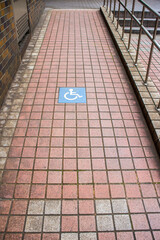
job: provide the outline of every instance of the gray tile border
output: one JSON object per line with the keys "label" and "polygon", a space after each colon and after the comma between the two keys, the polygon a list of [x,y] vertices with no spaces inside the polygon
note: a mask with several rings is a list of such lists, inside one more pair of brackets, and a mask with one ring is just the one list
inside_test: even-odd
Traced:
{"label": "gray tile border", "polygon": [[61,200],[47,200],[45,204],[45,214],[60,214],[61,210]]}
{"label": "gray tile border", "polygon": [[131,229],[131,224],[130,220],[129,215],[114,215],[114,219],[115,225],[116,230],[131,230],[132,228]]}
{"label": "gray tile border", "polygon": [[44,201],[42,200],[30,200],[28,210],[28,214],[32,214],[35,215],[33,214],[38,215],[43,214],[44,206]]}
{"label": "gray tile border", "polygon": [[25,232],[41,232],[42,228],[42,223],[43,217],[41,216],[28,216],[26,221]]}
{"label": "gray tile border", "polygon": [[97,215],[96,218],[97,219],[97,223],[98,231],[113,231],[114,229],[112,215]]}
{"label": "gray tile border", "polygon": [[96,233],[80,233],[80,240],[97,240],[97,237]]}
{"label": "gray tile border", "polygon": [[126,199],[114,199],[116,200],[112,200],[112,205],[114,214],[115,213],[128,213],[128,209]]}
{"label": "gray tile border", "polygon": [[105,213],[103,214],[112,213],[110,200],[97,200],[95,201],[96,205],[96,213],[98,214]]}
{"label": "gray tile border", "polygon": [[78,233],[62,233],[61,236],[61,240],[78,240]]}
{"label": "gray tile border", "polygon": [[44,222],[43,231],[46,232],[59,232],[60,230],[60,216],[45,216],[44,218]]}

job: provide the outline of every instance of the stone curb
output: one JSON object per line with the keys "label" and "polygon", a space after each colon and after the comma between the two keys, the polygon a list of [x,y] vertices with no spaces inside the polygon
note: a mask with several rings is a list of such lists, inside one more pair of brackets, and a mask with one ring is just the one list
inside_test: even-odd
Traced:
{"label": "stone curb", "polygon": [[[145,75],[146,70],[145,70],[144,66],[140,63],[137,64],[138,68],[135,66],[132,58],[135,56],[135,51],[131,46],[130,51],[129,53],[124,43],[125,42],[125,36],[124,38],[124,42],[122,40],[114,24],[112,20],[112,17],[110,18],[104,7],[101,7],[100,10],[104,18],[107,25],[109,31],[114,42],[116,48],[119,54],[125,68],[128,76],[134,89],[136,95],[141,107],[143,113],[150,131],[157,150],[160,155],[160,114],[156,109],[155,104],[158,105],[158,102],[160,98],[160,94],[159,94],[157,89],[152,81],[149,77],[147,87],[143,82],[143,78]],[[119,28],[121,32],[121,27],[119,27]]]}

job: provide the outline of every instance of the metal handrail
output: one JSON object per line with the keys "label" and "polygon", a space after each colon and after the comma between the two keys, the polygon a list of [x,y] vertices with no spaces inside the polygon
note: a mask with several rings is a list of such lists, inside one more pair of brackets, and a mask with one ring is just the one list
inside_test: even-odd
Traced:
{"label": "metal handrail", "polygon": [[[122,2],[122,0],[114,0],[114,4],[113,9],[112,8],[112,2],[113,0],[104,0],[103,6],[105,7],[106,5],[106,12],[108,9],[109,15],[110,17],[112,11],[113,23],[115,19],[115,8],[117,1],[118,3],[118,8],[117,27],[117,32],[119,27],[120,11],[120,10],[122,6],[124,10],[124,21],[121,34],[122,39],[123,41],[124,35],[125,24],[126,18],[126,12],[130,15],[131,19],[129,36],[128,41],[128,46],[126,46],[128,51],[130,51],[131,40],[132,34],[133,20],[137,23],[140,28],[138,42],[136,52],[136,56],[134,62],[135,65],[137,65],[139,54],[140,45],[142,32],[144,32],[146,36],[150,39],[151,43],[150,53],[149,56],[146,74],[144,81],[144,84],[147,85],[150,69],[154,47],[156,47],[159,52],[160,50],[160,46],[158,42],[156,41],[156,37],[158,25],[160,18],[160,14],[153,9],[146,3],[142,0],[137,0],[138,2],[142,4],[142,8],[141,20],[138,20],[136,16],[134,14],[135,8],[135,4],[136,0],[132,0],[132,10],[130,11],[127,6],[127,0],[125,0],[125,3]],[[153,13],[155,17],[155,22],[154,31],[153,35],[147,30],[143,24],[144,20],[144,16],[145,10],[146,9]],[[160,110],[160,99],[158,104],[157,109]]]}

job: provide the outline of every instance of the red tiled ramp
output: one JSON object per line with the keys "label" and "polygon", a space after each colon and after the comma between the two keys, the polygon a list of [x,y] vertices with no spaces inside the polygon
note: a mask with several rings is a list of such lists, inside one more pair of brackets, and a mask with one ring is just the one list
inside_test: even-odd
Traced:
{"label": "red tiled ramp", "polygon": [[[1,143],[1,164],[7,158],[0,189],[0,239],[67,240],[105,240],[160,239],[160,210],[159,206],[160,188],[160,171],[159,159],[132,89],[114,46],[99,11],[95,10],[78,10],[66,11],[51,11],[51,17],[45,20],[40,36],[36,30],[17,76],[21,76],[21,82],[9,111]],[[59,87],[86,87],[87,104],[68,104],[58,103]],[[11,140],[11,146],[2,144],[6,138]],[[6,115],[4,104],[2,118]],[[4,156],[8,150],[8,156]],[[10,99],[10,94],[6,100]],[[21,109],[20,114],[17,109]]]}

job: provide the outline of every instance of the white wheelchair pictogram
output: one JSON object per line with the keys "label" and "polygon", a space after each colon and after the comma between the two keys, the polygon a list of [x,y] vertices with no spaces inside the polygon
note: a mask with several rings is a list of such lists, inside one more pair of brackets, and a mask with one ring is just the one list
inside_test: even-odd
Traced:
{"label": "white wheelchair pictogram", "polygon": [[73,89],[69,89],[69,92],[67,92],[64,94],[64,98],[70,101],[76,100],[76,99],[84,97],[82,95],[81,97],[78,93],[74,92],[73,93]]}

